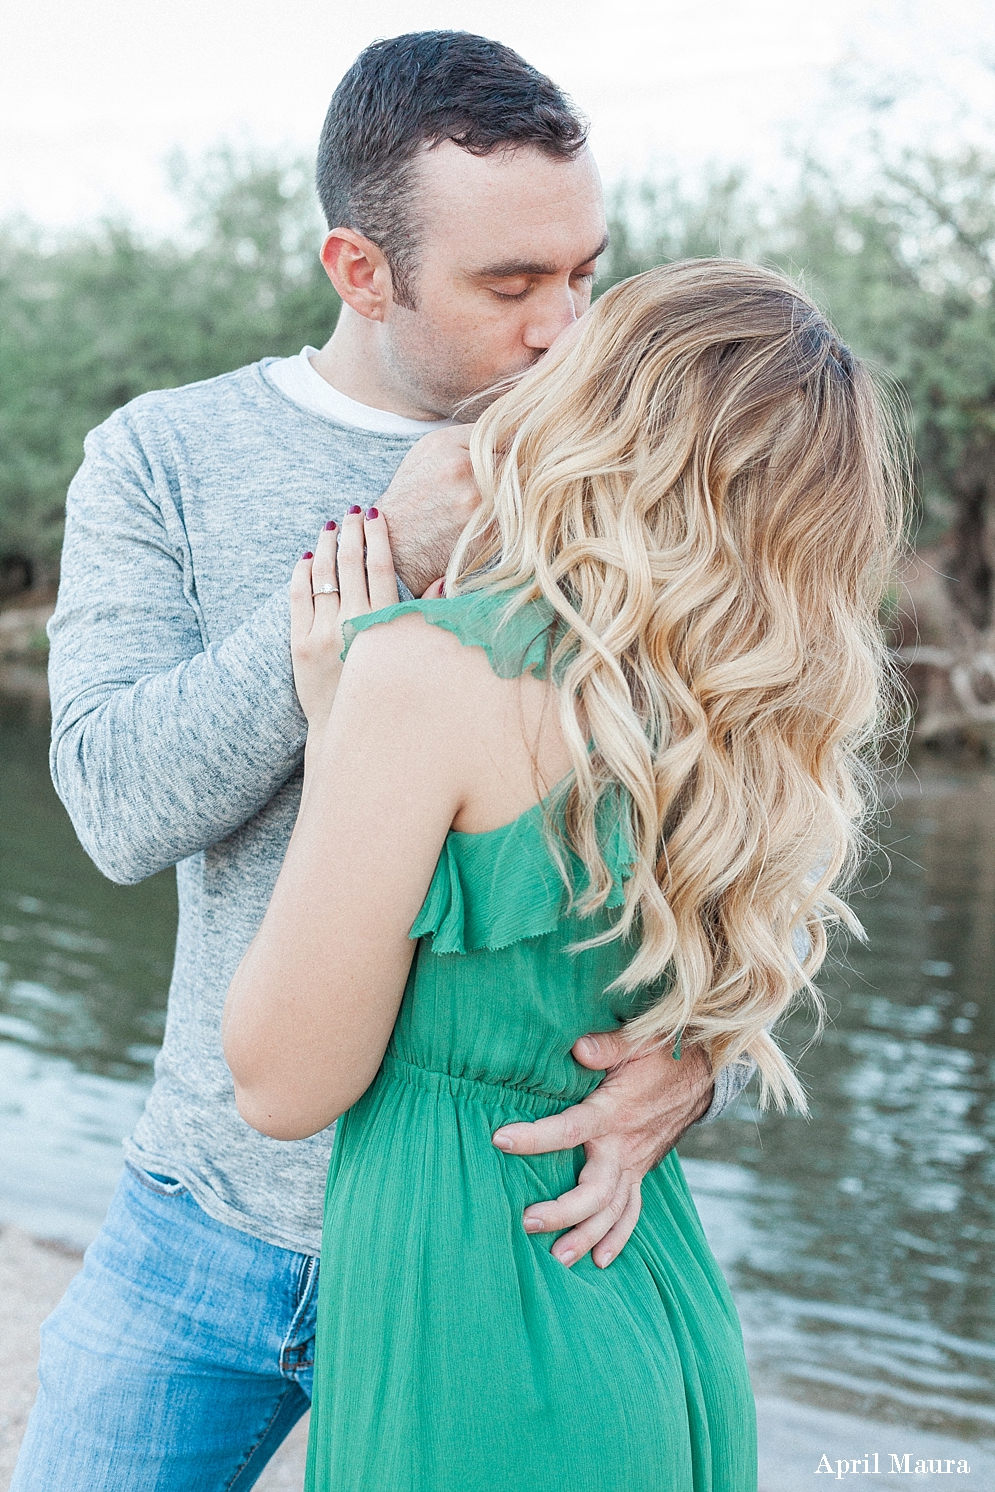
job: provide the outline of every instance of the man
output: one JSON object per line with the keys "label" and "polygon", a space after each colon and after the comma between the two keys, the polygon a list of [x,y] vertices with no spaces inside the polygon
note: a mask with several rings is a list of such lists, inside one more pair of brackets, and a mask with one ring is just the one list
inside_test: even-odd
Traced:
{"label": "man", "polygon": [[[384,508],[402,583],[418,594],[441,573],[476,498],[461,429],[448,425],[461,401],[526,368],[588,307],[597,257],[607,242],[602,194],[583,125],[556,87],[503,46],[463,33],[430,32],[377,43],[360,56],[335,93],[318,150],[318,190],[330,225],[321,259],[344,304],[335,332],[321,351],[261,363],[200,385],[140,397],[92,434],[70,494],[59,606],[52,623],[53,777],[85,847],[107,876],[127,884],[176,863],[181,913],[166,1032],[151,1097],[126,1150],[127,1170],[82,1272],[44,1329],[39,1392],[12,1491],[248,1488],[309,1401],[322,1195],[332,1132],[286,1144],[256,1134],[238,1116],[221,1048],[220,1017],[228,983],[265,910],[298,809],[305,722],[292,687],[287,590],[290,567],[322,525],[352,505]],[[530,1206],[523,1227],[566,1232],[553,1249],[565,1264],[591,1249],[602,1266],[623,1247],[638,1214],[639,1181],[692,1121],[725,1105],[737,1080],[724,1073],[715,1099],[706,1060],[693,1050],[678,1064],[663,1052],[626,1064],[579,1107],[507,1133],[519,1154],[586,1145],[587,1163],[573,1192]],[[606,1036],[579,1041],[574,1055],[588,1068],[609,1068],[623,1055],[619,1041]]]}

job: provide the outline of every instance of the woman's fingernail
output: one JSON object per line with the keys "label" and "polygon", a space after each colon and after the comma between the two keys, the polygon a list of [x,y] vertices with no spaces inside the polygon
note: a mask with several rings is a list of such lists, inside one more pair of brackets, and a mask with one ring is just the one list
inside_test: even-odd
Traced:
{"label": "woman's fingernail", "polygon": [[577,1256],[574,1250],[568,1249],[555,1255],[563,1265],[569,1265],[575,1260]]}
{"label": "woman's fingernail", "polygon": [[366,515],[367,520],[374,520],[379,517],[379,513],[377,507],[372,507],[367,510]]}
{"label": "woman's fingernail", "polygon": [[494,1135],[492,1142],[496,1147],[509,1152],[512,1150],[512,1142],[509,1137],[502,1135]]}
{"label": "woman's fingernail", "polygon": [[351,505],[347,512],[351,515],[360,514],[362,510],[359,505]]}
{"label": "woman's fingernail", "polygon": [[302,560],[308,560],[313,558],[313,553],[310,551],[305,551],[302,556]]}
{"label": "woman's fingernail", "polygon": [[526,1232],[535,1232],[542,1231],[544,1225],[541,1217],[536,1215],[525,1215],[523,1219],[523,1224]]}
{"label": "woman's fingernail", "polygon": [[326,522],[325,527],[325,531],[332,531],[336,530],[337,526],[336,522],[330,519]]}

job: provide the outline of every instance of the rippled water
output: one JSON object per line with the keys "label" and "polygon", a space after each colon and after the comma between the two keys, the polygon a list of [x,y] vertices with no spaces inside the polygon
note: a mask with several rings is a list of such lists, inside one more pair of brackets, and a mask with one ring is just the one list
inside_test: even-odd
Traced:
{"label": "rippled water", "polygon": [[900,797],[881,836],[888,852],[866,878],[869,889],[856,903],[870,941],[850,948],[822,977],[833,1023],[800,1060],[813,1105],[811,1119],[757,1117],[746,1103],[731,1120],[699,1133],[681,1145],[706,1223],[736,1292],[757,1382],[791,1396],[898,1423],[912,1423],[986,1441],[995,1434],[995,1299],[991,1290],[995,1229],[995,1019],[995,777],[989,769],[960,770],[920,757],[903,778]]}
{"label": "rippled water", "polygon": [[[707,1230],[737,1296],[757,1386],[766,1394],[886,1423],[941,1432],[961,1443],[995,1442],[995,1308],[991,1276],[995,1223],[995,1006],[995,772],[954,767],[926,758],[907,773],[883,836],[892,866],[873,869],[858,908],[871,936],[867,947],[851,946],[823,978],[833,1021],[823,1038],[800,1058],[813,1103],[810,1120],[758,1115],[745,1099],[732,1116],[691,1136],[680,1148]],[[47,780],[45,715],[39,705],[5,699],[0,708],[0,756],[4,797],[0,849],[0,1148],[0,1216],[44,1234],[84,1241],[96,1227],[120,1163],[118,1145],[142,1105],[162,1024],[176,911],[170,875],[124,890],[102,880],[80,849]],[[798,1021],[793,1039],[800,1050],[806,1033]]]}
{"label": "rippled water", "polygon": [[49,781],[47,759],[48,710],[39,699],[0,696],[0,1158],[0,1220],[15,1221],[34,1233],[84,1244],[98,1227],[121,1165],[120,1141],[140,1113],[161,1034],[175,931],[175,888],[171,872],[132,888],[115,887],[98,873],[80,847]]}

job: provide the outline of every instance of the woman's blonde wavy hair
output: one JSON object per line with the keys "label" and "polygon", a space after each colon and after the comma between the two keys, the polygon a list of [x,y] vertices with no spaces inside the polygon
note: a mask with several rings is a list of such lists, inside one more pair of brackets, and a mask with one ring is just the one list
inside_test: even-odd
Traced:
{"label": "woman's blonde wavy hair", "polygon": [[673,263],[618,284],[599,300],[577,330],[493,404],[476,424],[470,451],[483,502],[451,561],[446,593],[493,587],[518,593],[513,605],[543,596],[565,625],[552,658],[573,770],[564,830],[591,878],[578,910],[603,907],[612,885],[598,842],[599,803],[623,786],[631,802],[631,830],[638,857],[612,937],[633,937],[638,949],[618,983],[629,990],[655,984],[666,992],[625,1028],[633,1044],[701,1043],[716,1070],[748,1054],[760,1067],[763,1101],[806,1108],[802,1087],[769,1029],[802,989],[818,1000],[812,981],[826,954],[828,922],[860,926],[836,893],[859,859],[874,798],[875,749],[891,692],[878,608],[899,547],[903,482],[890,419],[866,368],[850,355],[818,308],[794,285],[768,269],[719,259]]}

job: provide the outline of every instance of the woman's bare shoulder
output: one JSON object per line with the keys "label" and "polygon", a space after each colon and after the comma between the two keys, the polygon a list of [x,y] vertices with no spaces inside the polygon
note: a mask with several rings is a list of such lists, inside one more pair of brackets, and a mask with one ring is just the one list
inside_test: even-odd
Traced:
{"label": "woman's bare shoulder", "polygon": [[455,702],[464,697],[468,688],[475,692],[508,682],[498,679],[491,668],[485,651],[479,646],[468,646],[449,629],[432,623],[420,611],[406,613],[363,630],[352,640],[345,666],[354,675],[360,675],[373,687],[423,695],[428,692],[436,702],[451,697]]}
{"label": "woman's bare shoulder", "polygon": [[569,771],[570,757],[562,735],[552,685],[527,674],[509,679],[497,676],[483,647],[465,644],[450,631],[426,621],[419,613],[408,613],[358,634],[349,653],[342,685],[346,685],[351,663],[353,684],[372,702],[384,729],[389,719],[393,733],[421,742],[432,738],[442,760],[449,760],[462,786],[463,805],[454,827],[479,833],[508,821],[535,803],[537,775],[547,788]]}

